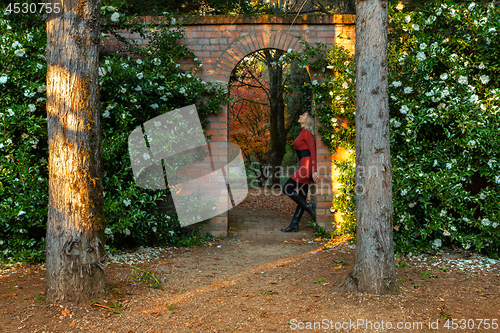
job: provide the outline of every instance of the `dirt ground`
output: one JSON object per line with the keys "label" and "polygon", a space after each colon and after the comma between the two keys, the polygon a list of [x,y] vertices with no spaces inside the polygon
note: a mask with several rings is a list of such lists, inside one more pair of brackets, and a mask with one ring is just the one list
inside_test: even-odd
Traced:
{"label": "dirt ground", "polygon": [[358,294],[353,291],[341,291],[337,287],[353,268],[355,260],[355,247],[340,239],[328,242],[309,239],[270,243],[241,239],[222,239],[206,245],[189,248],[142,249],[133,255],[135,266],[152,273],[160,282],[164,290],[149,288],[149,283],[136,281],[140,272],[126,263],[132,260],[122,256],[114,258],[105,271],[110,293],[103,299],[94,299],[100,303],[74,305],[47,304],[44,300],[45,271],[43,264],[26,267],[3,267],[0,271],[0,332],[122,332],[126,333],[191,332],[386,332],[396,331],[417,332],[487,332],[500,330],[500,303],[499,299],[500,279],[497,262],[463,253],[443,253],[436,256],[409,256],[398,259],[397,277],[400,290],[392,294],[381,296]]}

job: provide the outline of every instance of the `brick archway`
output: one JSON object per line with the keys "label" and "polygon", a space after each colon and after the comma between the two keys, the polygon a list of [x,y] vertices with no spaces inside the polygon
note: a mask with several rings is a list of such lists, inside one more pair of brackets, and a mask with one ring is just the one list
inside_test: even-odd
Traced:
{"label": "brick archway", "polygon": [[[303,15],[297,17],[282,15],[261,15],[255,16],[249,15],[227,16],[215,15],[217,16],[191,17],[182,20],[185,30],[183,44],[190,48],[203,63],[199,76],[207,82],[215,82],[227,85],[231,74],[236,65],[247,55],[259,50],[267,48],[286,50],[290,49],[301,52],[302,48],[299,37],[311,44],[319,42],[329,45],[336,43],[341,45],[353,53],[355,36],[355,15],[333,15],[329,16]],[[316,202],[317,223],[327,230],[333,230],[334,215],[330,212],[331,202],[331,195],[335,187],[333,180],[332,159],[341,158],[340,154],[332,156],[322,142],[321,137],[316,135],[318,168],[322,171],[324,182],[311,187],[311,199]],[[217,115],[209,117],[210,123],[206,133],[212,135],[212,142],[228,142],[228,132],[227,105]],[[202,226],[203,232],[211,232],[214,236],[227,235],[228,229],[228,213],[226,212],[218,216],[196,224]],[[116,51],[117,44],[116,40],[109,40],[105,47],[112,52]],[[136,34],[123,34],[124,37],[135,39],[142,43],[141,37]],[[341,218],[339,214],[334,218]]]}

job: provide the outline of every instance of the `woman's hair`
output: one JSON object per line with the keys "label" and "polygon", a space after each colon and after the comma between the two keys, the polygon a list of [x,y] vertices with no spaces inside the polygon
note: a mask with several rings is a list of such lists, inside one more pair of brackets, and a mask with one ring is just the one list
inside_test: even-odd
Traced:
{"label": "woman's hair", "polygon": [[306,111],[307,115],[306,122],[304,126],[304,128],[308,130],[314,135],[315,135],[315,118],[311,113],[307,112]]}

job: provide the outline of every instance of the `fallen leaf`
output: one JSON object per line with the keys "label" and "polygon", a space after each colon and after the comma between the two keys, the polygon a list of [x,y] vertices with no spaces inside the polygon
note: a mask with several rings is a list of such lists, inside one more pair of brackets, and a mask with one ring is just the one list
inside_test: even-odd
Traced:
{"label": "fallen leaf", "polygon": [[63,310],[62,310],[61,314],[63,315],[61,316],[67,316],[68,315],[70,311],[67,309]]}
{"label": "fallen leaf", "polygon": [[248,294],[244,294],[246,295],[242,295],[242,297],[248,297],[250,295]]}
{"label": "fallen leaf", "polygon": [[342,267],[342,265],[338,265],[340,266],[332,267],[332,269],[341,269]]}
{"label": "fallen leaf", "polygon": [[285,240],[284,242],[283,240],[283,243],[287,243],[289,242]]}
{"label": "fallen leaf", "polygon": [[75,326],[75,322],[73,322],[69,324],[69,327],[71,327]]}

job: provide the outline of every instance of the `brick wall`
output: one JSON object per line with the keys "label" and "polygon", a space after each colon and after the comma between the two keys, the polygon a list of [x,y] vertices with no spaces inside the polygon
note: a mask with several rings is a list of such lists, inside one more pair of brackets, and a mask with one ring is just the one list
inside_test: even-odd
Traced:
{"label": "brick wall", "polygon": [[[227,84],[231,73],[235,66],[247,55],[261,49],[270,48],[285,50],[291,49],[300,52],[302,47],[298,37],[310,43],[322,42],[327,45],[337,43],[342,45],[353,53],[355,36],[355,15],[314,16],[310,15],[291,16],[279,15],[256,15],[220,16],[212,16],[184,18],[185,36],[183,43],[190,48],[203,63],[202,70],[198,74],[208,82],[216,82]],[[334,215],[330,212],[331,202],[331,195],[335,185],[332,178],[331,162],[333,158],[341,158],[341,154],[331,155],[317,134],[316,139],[318,152],[317,156],[319,169],[322,173],[323,182],[311,187],[312,200],[317,203],[317,219],[319,224],[329,230],[333,230]],[[215,142],[228,142],[227,115],[226,106],[219,114],[210,118],[211,123],[208,130]],[[227,212],[216,217],[201,223],[204,231],[217,235],[227,235]],[[108,51],[116,51],[118,46],[116,40],[108,40],[105,47]],[[143,43],[138,34],[124,34],[126,38],[131,38]]]}

